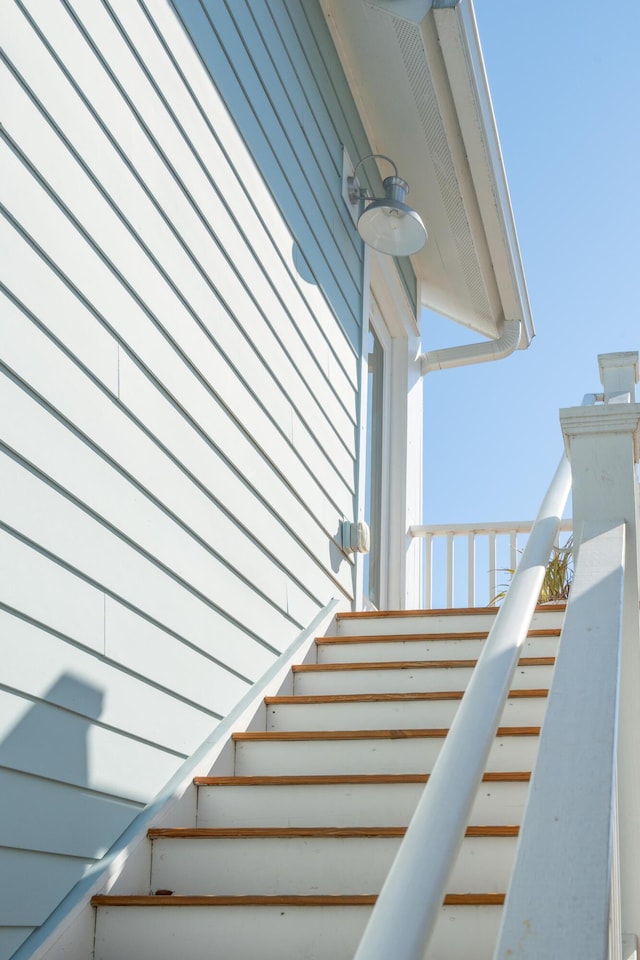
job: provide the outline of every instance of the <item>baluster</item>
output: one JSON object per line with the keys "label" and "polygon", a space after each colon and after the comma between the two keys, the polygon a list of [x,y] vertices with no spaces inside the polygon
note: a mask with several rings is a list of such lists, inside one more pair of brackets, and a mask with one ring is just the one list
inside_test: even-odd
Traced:
{"label": "baluster", "polygon": [[467,547],[468,555],[467,559],[468,571],[468,593],[467,604],[470,608],[475,606],[475,533],[471,530],[467,536]]}
{"label": "baluster", "polygon": [[492,531],[489,535],[489,600],[492,600],[496,596],[497,590],[496,582],[497,566],[496,533]]}
{"label": "baluster", "polygon": [[425,609],[431,609],[433,602],[433,587],[432,580],[433,558],[433,534],[426,534],[425,539],[425,579],[424,602]]}
{"label": "baluster", "polygon": [[446,594],[446,604],[447,608],[453,608],[454,592],[454,535],[452,532],[447,534],[446,577],[447,575]]}

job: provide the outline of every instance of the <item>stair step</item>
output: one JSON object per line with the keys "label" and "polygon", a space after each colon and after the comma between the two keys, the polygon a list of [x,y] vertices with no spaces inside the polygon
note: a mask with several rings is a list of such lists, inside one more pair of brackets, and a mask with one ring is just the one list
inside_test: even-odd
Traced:
{"label": "stair step", "polygon": [[[248,733],[234,735],[235,747],[235,771],[236,776],[282,774],[316,774],[423,773],[430,772],[447,733],[447,729],[412,730],[395,730],[325,731]],[[539,727],[506,727],[499,730],[490,752],[487,770],[511,770],[520,765],[532,769],[537,749]]]}
{"label": "stair step", "polygon": [[[223,906],[238,907],[253,905],[266,908],[272,906],[373,906],[377,899],[377,894],[343,895],[273,895],[269,896],[257,895],[151,895],[96,895],[91,899],[92,906],[117,907],[208,907]],[[471,906],[504,905],[505,893],[466,893],[464,894],[446,894],[442,905],[467,905]]]}
{"label": "stair step", "polygon": [[[355,897],[152,897],[95,897],[93,903],[98,907],[96,923],[95,960],[175,960],[176,954],[183,960],[199,960],[215,951],[216,960],[295,960],[301,960],[303,943],[305,960],[352,960],[376,897],[371,895]],[[474,960],[491,960],[501,917],[504,894],[447,896],[429,948],[429,960],[449,960],[453,957],[467,955],[469,943],[473,943]]]}
{"label": "stair step", "polygon": [[[344,895],[379,892],[406,831],[403,827],[351,828],[315,828],[174,830],[152,831],[151,889],[172,889],[181,895],[202,894],[229,895],[251,894],[258,895]],[[513,865],[518,826],[474,826],[468,829],[449,883],[450,890],[470,893],[499,892],[506,888]]]}
{"label": "stair step", "polygon": [[[232,826],[306,826],[310,823],[320,826],[375,826],[386,821],[401,825],[408,825],[428,778],[426,774],[358,775],[197,778],[195,782],[199,789],[198,806],[198,825],[204,827],[221,825]],[[519,822],[525,804],[530,774],[526,772],[486,773],[477,793],[471,815],[471,823],[509,824]]]}
{"label": "stair step", "polygon": [[[316,638],[317,663],[400,661],[477,659],[489,634],[485,631],[454,633],[427,633],[407,635],[372,635],[348,637],[343,636]],[[560,633],[560,628],[531,630],[523,643],[522,656],[555,656]]]}
{"label": "stair step", "polygon": [[[463,691],[441,691],[437,692],[415,692],[400,694],[345,694],[341,695],[269,697],[265,699],[267,710],[267,729],[271,731],[346,729],[375,729],[381,727],[403,727],[407,728],[450,727],[463,695]],[[512,726],[541,725],[548,693],[546,689],[513,691],[506,703],[503,715],[503,724]]]}
{"label": "stair step", "polygon": [[[337,615],[337,636],[353,636],[369,634],[405,634],[445,632],[452,633],[483,630],[488,631],[492,626],[499,608],[479,607],[475,608],[457,608],[426,611],[371,611],[356,613],[342,613]],[[561,627],[565,609],[564,604],[549,606],[541,606],[536,609],[531,624],[531,629],[552,628]]]}
{"label": "stair step", "polygon": [[[445,661],[408,661],[394,662],[302,664],[293,668],[294,693],[301,696],[364,693],[396,693],[432,691],[441,692],[466,688],[477,661],[476,659]],[[553,668],[555,661],[553,657],[521,657],[511,682],[514,689],[548,688],[551,684]]]}

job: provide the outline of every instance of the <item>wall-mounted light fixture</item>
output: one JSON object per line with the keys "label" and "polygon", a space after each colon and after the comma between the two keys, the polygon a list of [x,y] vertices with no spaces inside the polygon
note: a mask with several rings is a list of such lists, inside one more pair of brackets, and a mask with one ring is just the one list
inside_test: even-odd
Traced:
{"label": "wall-mounted light fixture", "polygon": [[[354,205],[362,201],[366,204],[357,222],[357,229],[365,243],[382,253],[397,256],[407,256],[418,252],[427,242],[427,231],[419,214],[403,201],[409,189],[408,183],[398,175],[397,166],[389,157],[379,154],[372,154],[360,160],[356,165],[351,176],[347,180],[349,201]],[[383,180],[385,196],[380,198],[373,197],[360,187],[356,177],[359,167],[365,162],[375,158],[380,158],[390,163],[394,169],[394,175]]]}

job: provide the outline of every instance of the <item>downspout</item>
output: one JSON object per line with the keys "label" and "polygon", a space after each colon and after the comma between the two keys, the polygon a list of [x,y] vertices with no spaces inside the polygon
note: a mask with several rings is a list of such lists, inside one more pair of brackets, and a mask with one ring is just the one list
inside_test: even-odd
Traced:
{"label": "downspout", "polygon": [[452,347],[420,354],[418,358],[423,376],[432,371],[502,359],[513,353],[519,344],[522,324],[520,320],[505,320],[503,333],[498,339],[467,344],[462,346]]}

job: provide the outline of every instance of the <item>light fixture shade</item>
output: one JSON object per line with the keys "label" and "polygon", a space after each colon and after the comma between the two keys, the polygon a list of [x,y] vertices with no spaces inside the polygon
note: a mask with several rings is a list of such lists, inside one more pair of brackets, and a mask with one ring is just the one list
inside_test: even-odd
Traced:
{"label": "light fixture shade", "polygon": [[427,232],[420,215],[403,201],[409,185],[399,176],[392,176],[384,180],[385,197],[373,200],[364,210],[358,220],[357,229],[364,242],[382,253],[397,256],[406,256],[416,253],[425,246],[427,239]]}
{"label": "light fixture shade", "polygon": [[409,206],[399,201],[383,199],[373,201],[363,212],[358,220],[357,229],[364,242],[382,253],[397,256],[408,256],[417,252],[423,248],[427,240],[427,231],[419,214]]}

